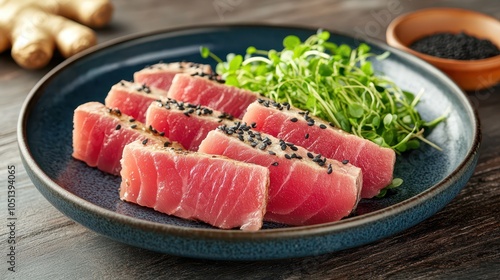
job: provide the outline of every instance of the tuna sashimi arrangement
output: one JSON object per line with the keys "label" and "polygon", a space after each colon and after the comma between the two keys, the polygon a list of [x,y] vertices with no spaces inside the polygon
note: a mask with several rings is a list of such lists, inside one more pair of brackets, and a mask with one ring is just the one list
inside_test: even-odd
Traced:
{"label": "tuna sashimi arrangement", "polygon": [[146,125],[154,127],[158,132],[164,132],[167,137],[174,141],[177,141],[187,149],[193,151],[197,151],[201,142],[210,131],[224,124],[231,124],[234,119],[231,115],[198,105],[177,101],[169,98],[163,102],[160,99],[152,103],[147,111],[146,120]]}
{"label": "tuna sashimi arrangement", "polygon": [[303,148],[268,135],[253,131],[245,124],[237,123],[231,127],[223,126],[210,132],[200,145],[199,152],[222,155],[238,160],[263,166],[269,169],[270,174],[269,198],[265,220],[292,225],[304,225],[336,221],[350,214],[357,204],[362,184],[361,170],[354,166],[325,158],[318,154],[314,155]]}
{"label": "tuna sashimi arrangement", "polygon": [[120,81],[110,89],[104,104],[93,102],[80,105],[74,112],[73,157],[110,174],[121,176],[120,190],[117,198],[181,218],[200,221],[222,229],[260,230],[264,221],[297,226],[338,221],[352,214],[361,198],[371,198],[392,181],[395,159],[394,151],[345,132],[286,103],[279,103],[263,98],[257,93],[224,84],[208,65],[182,62],[156,64],[134,73],[134,82]]}
{"label": "tuna sashimi arrangement", "polygon": [[118,109],[111,109],[98,102],[88,102],[76,108],[73,121],[74,125],[73,132],[73,157],[83,161],[90,166],[95,167],[105,172],[115,175],[119,175],[121,168],[120,161],[123,149],[125,145],[136,140],[158,143],[164,146],[171,146],[179,148],[183,148],[180,144],[174,143],[154,130],[147,128],[141,123],[130,117],[124,114]]}
{"label": "tuna sashimi arrangement", "polygon": [[380,146],[370,141],[348,133],[331,125],[317,118],[309,116],[308,112],[296,109],[289,105],[260,99],[249,106],[242,121],[249,123],[255,123],[255,129],[272,135],[276,137],[303,147],[313,152],[322,154],[323,156],[341,161],[347,161],[361,168],[363,172],[363,188],[361,194],[362,198],[370,198],[378,194],[380,190],[389,185],[393,178],[393,173],[396,156],[394,151]]}
{"label": "tuna sashimi arrangement", "polygon": [[[146,143],[136,141],[126,146],[123,152],[122,163],[120,195],[121,199],[144,206],[153,208],[160,212],[187,219],[199,220],[223,229],[239,228],[243,230],[254,231],[261,228],[266,207],[269,181],[269,169],[260,166],[211,155],[196,153],[174,148],[166,148],[162,145],[150,142]],[[246,184],[242,184],[241,180],[245,180]]]}

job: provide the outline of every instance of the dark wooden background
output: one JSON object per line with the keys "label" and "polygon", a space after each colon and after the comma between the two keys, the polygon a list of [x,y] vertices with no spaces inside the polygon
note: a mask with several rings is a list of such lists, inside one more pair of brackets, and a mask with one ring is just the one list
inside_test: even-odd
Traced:
{"label": "dark wooden background", "polygon": [[[395,236],[361,247],[321,256],[278,261],[246,262],[230,262],[190,259],[160,254],[114,242],[83,227],[64,216],[46,201],[30,181],[21,163],[16,143],[16,124],[21,104],[34,84],[53,67],[63,60],[57,55],[50,65],[40,70],[30,71],[19,68],[6,52],[0,55],[0,111],[3,119],[0,131],[0,178],[6,177],[8,164],[17,167],[17,261],[15,274],[7,271],[7,228],[3,224],[6,220],[6,186],[2,183],[0,199],[0,279],[239,279],[500,279],[500,143],[500,86],[467,93],[479,113],[482,125],[483,141],[480,160],[474,175],[462,192],[444,209],[420,224]],[[166,28],[208,23],[252,22],[290,24],[337,30],[343,33],[385,40],[385,30],[390,21],[402,13],[422,8],[436,6],[460,7],[479,11],[500,18],[500,1],[492,0],[462,1],[419,1],[415,0],[371,1],[354,0],[346,1],[315,0],[309,1],[190,0],[174,1],[152,0],[131,1],[127,0],[114,0],[115,12],[112,24],[98,31],[99,42],[129,34]]]}

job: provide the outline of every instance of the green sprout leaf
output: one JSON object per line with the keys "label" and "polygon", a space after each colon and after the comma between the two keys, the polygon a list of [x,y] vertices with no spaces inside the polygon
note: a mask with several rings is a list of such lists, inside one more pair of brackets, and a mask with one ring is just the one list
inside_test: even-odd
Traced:
{"label": "green sprout leaf", "polygon": [[349,115],[354,118],[361,118],[364,114],[364,110],[362,106],[362,105],[354,103],[350,104],[349,103],[348,112],[349,110]]}
{"label": "green sprout leaf", "polygon": [[246,51],[247,54],[250,55],[251,55],[257,52],[257,49],[253,46],[249,46]]}
{"label": "green sprout leaf", "polygon": [[286,36],[283,41],[283,45],[286,49],[291,50],[292,50],[297,46],[301,44],[301,40],[297,36],[293,35],[288,35],[290,36]]}
{"label": "green sprout leaf", "polygon": [[200,49],[201,56],[204,58],[208,58],[211,52],[210,51],[207,47],[205,47],[201,46]]}

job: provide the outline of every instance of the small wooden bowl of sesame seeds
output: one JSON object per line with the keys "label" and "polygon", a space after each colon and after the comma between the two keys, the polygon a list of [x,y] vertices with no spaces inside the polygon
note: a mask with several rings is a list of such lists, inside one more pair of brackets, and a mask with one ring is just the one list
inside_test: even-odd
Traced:
{"label": "small wooden bowl of sesame seeds", "polygon": [[388,27],[386,34],[387,43],[392,46],[414,55],[433,65],[445,73],[464,90],[470,91],[484,89],[495,85],[500,82],[500,21],[493,17],[473,11],[454,8],[430,8],[402,15],[393,20]]}

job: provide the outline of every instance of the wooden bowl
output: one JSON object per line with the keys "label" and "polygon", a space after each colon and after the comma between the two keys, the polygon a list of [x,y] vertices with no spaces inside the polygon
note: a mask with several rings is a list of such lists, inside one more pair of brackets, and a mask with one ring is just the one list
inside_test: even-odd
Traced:
{"label": "wooden bowl", "polygon": [[449,76],[453,80],[464,90],[472,91],[490,87],[500,82],[500,55],[484,59],[474,60],[461,60],[440,58],[415,51],[408,47],[415,41],[426,36],[441,32],[458,33],[463,32],[481,39],[487,39],[500,48],[500,21],[493,17],[480,13],[468,10],[453,8],[432,8],[417,11],[402,15],[393,20],[388,27],[386,34],[387,42],[390,45],[414,55],[428,62],[438,68]]}

